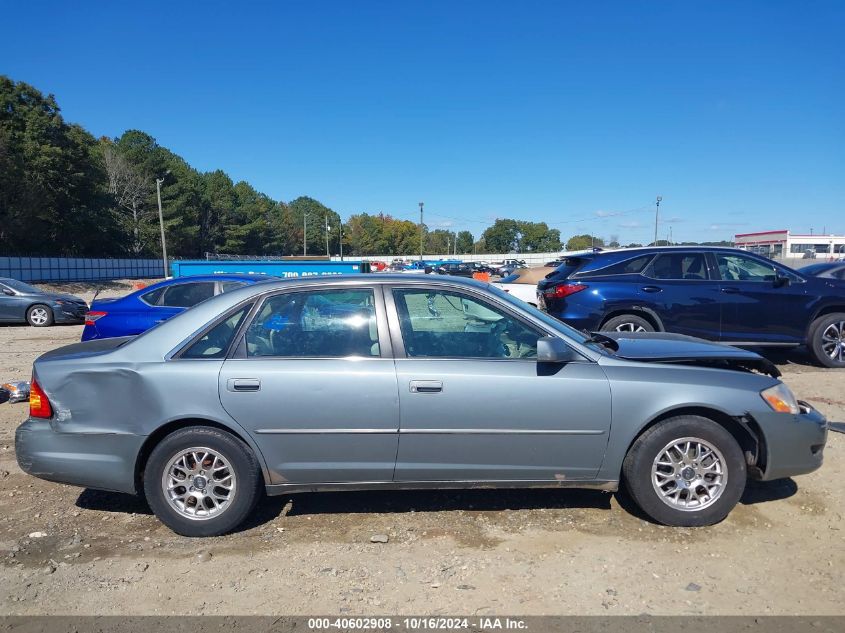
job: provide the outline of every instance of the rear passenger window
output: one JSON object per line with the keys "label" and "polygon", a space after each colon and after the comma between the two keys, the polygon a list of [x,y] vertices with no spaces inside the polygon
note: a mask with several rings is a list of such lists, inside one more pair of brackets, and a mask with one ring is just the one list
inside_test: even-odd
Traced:
{"label": "rear passenger window", "polygon": [[583,275],[613,275],[636,274],[641,273],[654,256],[650,254],[644,255],[613,264],[609,266],[589,271],[584,271]]}
{"label": "rear passenger window", "polygon": [[351,289],[285,293],[267,299],[247,330],[246,336],[247,356],[252,357],[342,357],[353,356],[380,357],[374,302],[374,293],[372,289]]}
{"label": "rear passenger window", "polygon": [[162,287],[142,294],[140,298],[146,303],[154,306],[158,305],[164,292],[166,288]]}
{"label": "rear passenger window", "polygon": [[159,305],[171,307],[191,307],[201,302],[214,296],[214,282],[196,282],[190,283],[178,284],[167,287],[161,300]]}
{"label": "rear passenger window", "polygon": [[664,253],[656,257],[644,274],[652,279],[675,280],[704,280],[708,278],[704,255],[700,253]]}
{"label": "rear passenger window", "polygon": [[244,318],[248,313],[253,304],[251,304],[242,308],[210,330],[184,352],[181,357],[189,359],[216,359],[223,358]]}

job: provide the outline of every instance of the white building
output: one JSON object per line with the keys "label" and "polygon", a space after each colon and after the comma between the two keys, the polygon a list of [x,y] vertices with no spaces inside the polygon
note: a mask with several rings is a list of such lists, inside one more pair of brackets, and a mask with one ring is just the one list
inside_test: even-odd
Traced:
{"label": "white building", "polygon": [[845,236],[829,235],[803,235],[793,234],[787,230],[774,230],[761,232],[738,234],[733,238],[736,247],[769,257],[776,258],[803,258],[807,252],[815,254],[815,258],[822,259],[845,255]]}

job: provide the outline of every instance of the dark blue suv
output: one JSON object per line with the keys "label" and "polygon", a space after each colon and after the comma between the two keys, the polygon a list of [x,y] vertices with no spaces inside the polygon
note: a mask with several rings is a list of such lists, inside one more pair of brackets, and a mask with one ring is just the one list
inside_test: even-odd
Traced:
{"label": "dark blue suv", "polygon": [[827,367],[845,367],[845,281],[805,275],[766,258],[732,248],[704,247],[648,247],[571,256],[537,285],[540,306],[550,314],[581,330],[634,332],[667,331],[743,346],[789,346],[806,345],[816,360]]}

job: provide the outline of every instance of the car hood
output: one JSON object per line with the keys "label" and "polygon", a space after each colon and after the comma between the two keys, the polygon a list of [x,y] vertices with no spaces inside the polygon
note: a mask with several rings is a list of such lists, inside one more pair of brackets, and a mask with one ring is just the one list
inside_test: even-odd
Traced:
{"label": "car hood", "polygon": [[706,366],[719,368],[756,371],[776,378],[782,375],[774,364],[756,353],[751,351],[684,335],[660,332],[627,333],[619,332],[601,332],[593,335],[598,341],[603,338],[610,339],[616,346],[614,352],[617,357],[642,362],[656,362]]}
{"label": "car hood", "polygon": [[26,296],[35,297],[42,300],[56,300],[58,299],[70,302],[88,305],[83,299],[73,295],[61,293],[49,292],[43,292],[36,294],[30,294]]}

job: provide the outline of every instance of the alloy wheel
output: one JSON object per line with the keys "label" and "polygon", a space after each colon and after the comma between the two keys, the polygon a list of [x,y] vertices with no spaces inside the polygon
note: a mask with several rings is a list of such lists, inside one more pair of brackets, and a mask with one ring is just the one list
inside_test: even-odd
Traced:
{"label": "alloy wheel", "polygon": [[646,328],[641,325],[637,323],[629,322],[618,324],[614,331],[621,332],[647,332]]}
{"label": "alloy wheel", "polygon": [[165,497],[172,508],[182,516],[194,520],[205,520],[218,516],[232,505],[236,492],[236,479],[234,471],[226,458],[218,452],[206,447],[193,447],[180,451],[169,460],[162,476],[161,484]]}
{"label": "alloy wheel", "polygon": [[662,502],[674,509],[684,511],[698,511],[712,505],[721,495],[726,486],[728,477],[727,464],[722,454],[716,447],[704,440],[693,437],[683,437],[669,443],[659,452],[653,462],[651,471],[653,488]]}
{"label": "alloy wheel", "polygon": [[46,308],[38,307],[33,309],[30,313],[30,319],[33,324],[38,326],[46,324],[48,322],[49,316]]}
{"label": "alloy wheel", "polygon": [[821,338],[821,346],[823,351],[833,360],[840,362],[845,362],[845,321],[833,322],[825,328]]}

